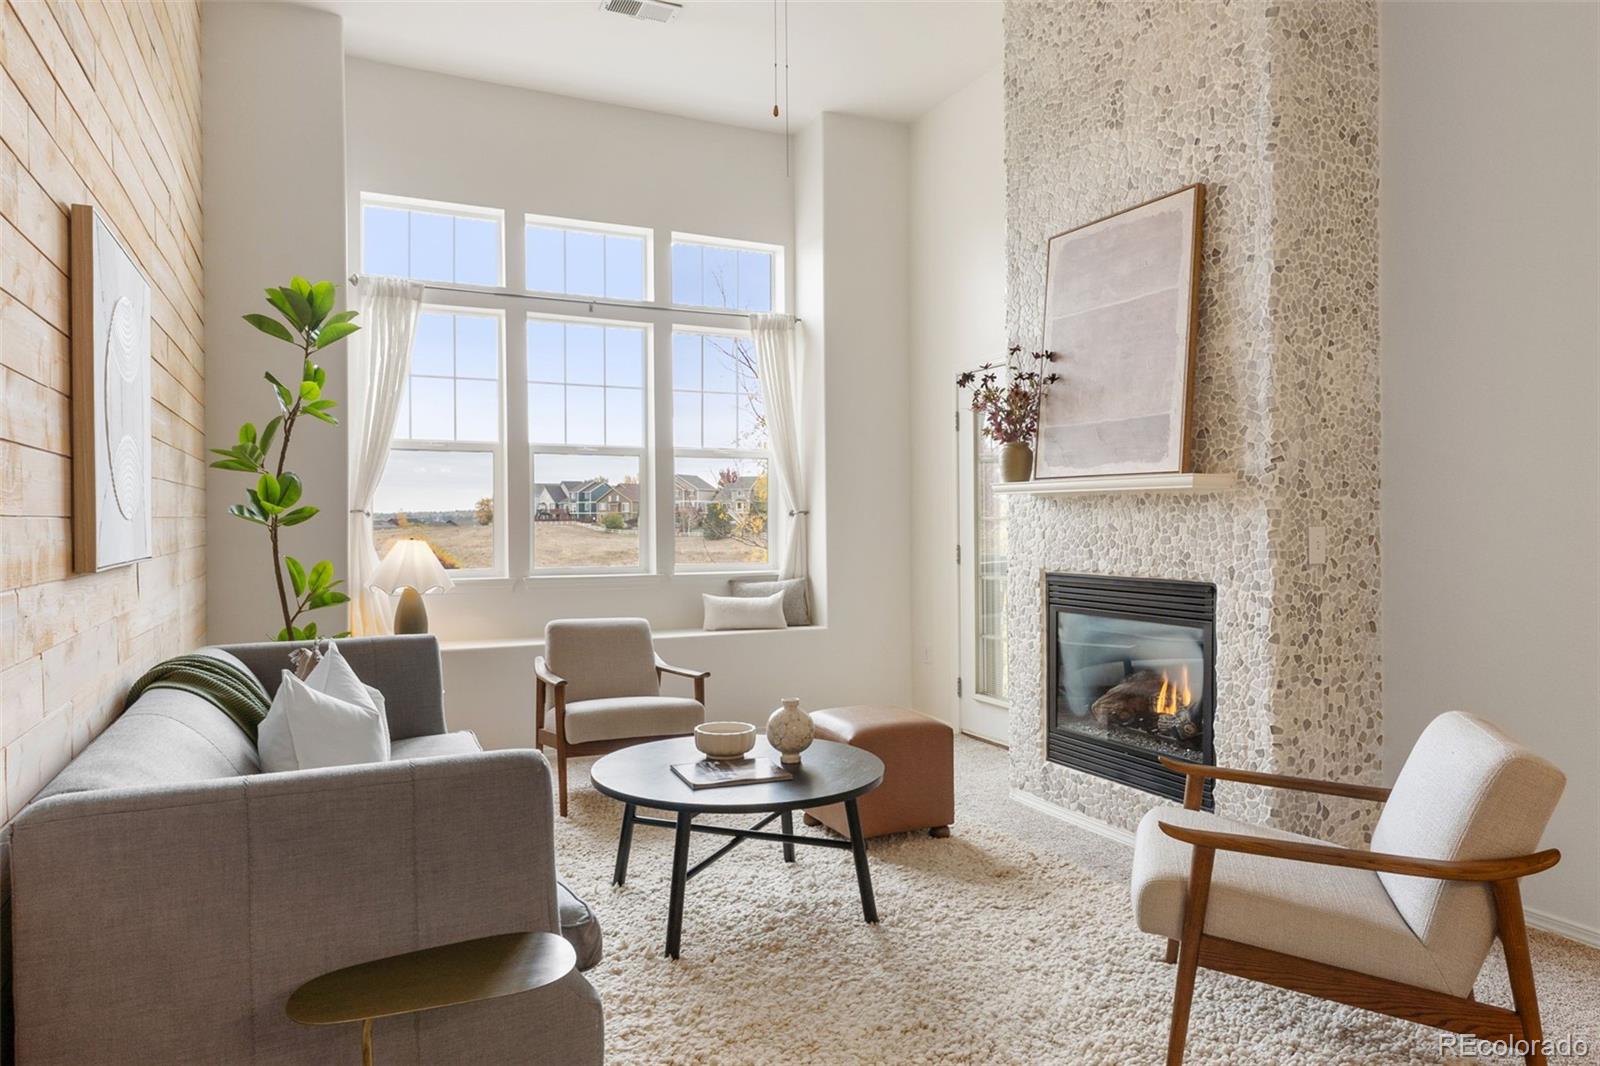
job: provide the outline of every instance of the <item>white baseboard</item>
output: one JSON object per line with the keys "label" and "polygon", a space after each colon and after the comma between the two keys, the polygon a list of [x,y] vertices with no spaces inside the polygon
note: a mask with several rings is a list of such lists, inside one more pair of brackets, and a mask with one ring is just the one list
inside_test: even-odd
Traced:
{"label": "white baseboard", "polygon": [[1031,809],[1130,848],[1134,841],[1134,835],[1129,831],[1113,826],[1084,814],[1060,806],[1018,789],[1011,789],[1009,795],[1012,800]]}
{"label": "white baseboard", "polygon": [[1547,932],[1593,947],[1600,948],[1600,929],[1567,920],[1530,907],[1525,907],[1524,911],[1527,924],[1531,927]]}
{"label": "white baseboard", "polygon": [[[1122,845],[1130,847],[1135,839],[1132,833],[1081,813],[1060,806],[1018,789],[1011,789],[1009,793],[1011,799],[1023,806]],[[1527,924],[1531,927],[1593,947],[1600,948],[1600,929],[1578,923],[1529,907],[1524,907]]]}

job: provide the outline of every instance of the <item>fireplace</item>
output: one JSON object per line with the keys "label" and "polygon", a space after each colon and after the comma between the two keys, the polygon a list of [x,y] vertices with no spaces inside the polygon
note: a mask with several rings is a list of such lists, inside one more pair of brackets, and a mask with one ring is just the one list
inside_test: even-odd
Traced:
{"label": "fireplace", "polygon": [[[1161,756],[1213,766],[1215,585],[1206,583],[1055,573],[1046,576],[1047,757],[1051,761],[1171,799],[1182,799],[1184,778],[1158,764]],[[1204,809],[1212,808],[1212,784],[1205,783]]]}

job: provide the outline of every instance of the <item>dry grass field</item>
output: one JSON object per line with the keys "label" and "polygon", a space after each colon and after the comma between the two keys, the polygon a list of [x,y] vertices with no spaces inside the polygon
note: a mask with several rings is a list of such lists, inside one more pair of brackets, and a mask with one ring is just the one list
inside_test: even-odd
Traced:
{"label": "dry grass field", "polygon": [[[538,522],[534,528],[535,567],[542,569],[593,567],[636,567],[639,562],[639,536],[635,528],[612,532],[581,522]],[[448,569],[475,569],[493,566],[493,527],[474,524],[433,524],[414,521],[406,527],[380,526],[374,537],[380,559],[394,541],[413,536],[427,541]],[[676,535],[676,563],[687,566],[760,563],[766,559],[766,545],[755,546],[732,538],[707,541],[697,532]]]}

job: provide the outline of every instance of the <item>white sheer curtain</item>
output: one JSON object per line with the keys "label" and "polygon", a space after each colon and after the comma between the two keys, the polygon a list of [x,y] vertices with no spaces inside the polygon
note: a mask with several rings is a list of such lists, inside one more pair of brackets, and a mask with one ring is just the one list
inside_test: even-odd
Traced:
{"label": "white sheer curtain", "polygon": [[379,562],[373,543],[372,502],[386,464],[400,401],[409,369],[409,357],[423,297],[423,285],[406,279],[362,276],[357,287],[358,332],[352,336],[352,372],[363,375],[365,385],[363,399],[352,431],[356,437],[351,448],[349,535],[350,562],[347,586],[351,597],[350,630],[360,636],[392,633],[390,597],[369,587]]}
{"label": "white sheer curtain", "polygon": [[807,474],[804,458],[801,409],[803,384],[794,319],[787,314],[751,314],[750,329],[756,345],[758,373],[762,387],[770,445],[787,506],[783,558],[779,572],[782,578],[807,577],[807,534],[809,511]]}

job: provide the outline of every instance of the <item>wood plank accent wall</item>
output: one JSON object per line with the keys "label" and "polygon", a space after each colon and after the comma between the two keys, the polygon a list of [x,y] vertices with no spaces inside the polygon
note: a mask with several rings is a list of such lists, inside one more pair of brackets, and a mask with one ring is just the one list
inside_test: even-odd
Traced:
{"label": "wood plank accent wall", "polygon": [[[127,685],[155,661],[201,643],[204,633],[204,383],[201,249],[199,7],[193,2],[134,3],[109,0],[0,0],[0,427],[0,750],[5,764],[0,821],[7,820],[120,712]],[[71,570],[68,295],[68,204],[93,203],[103,211],[151,282],[153,291],[152,382],[154,558],[132,566],[81,577]]]}

